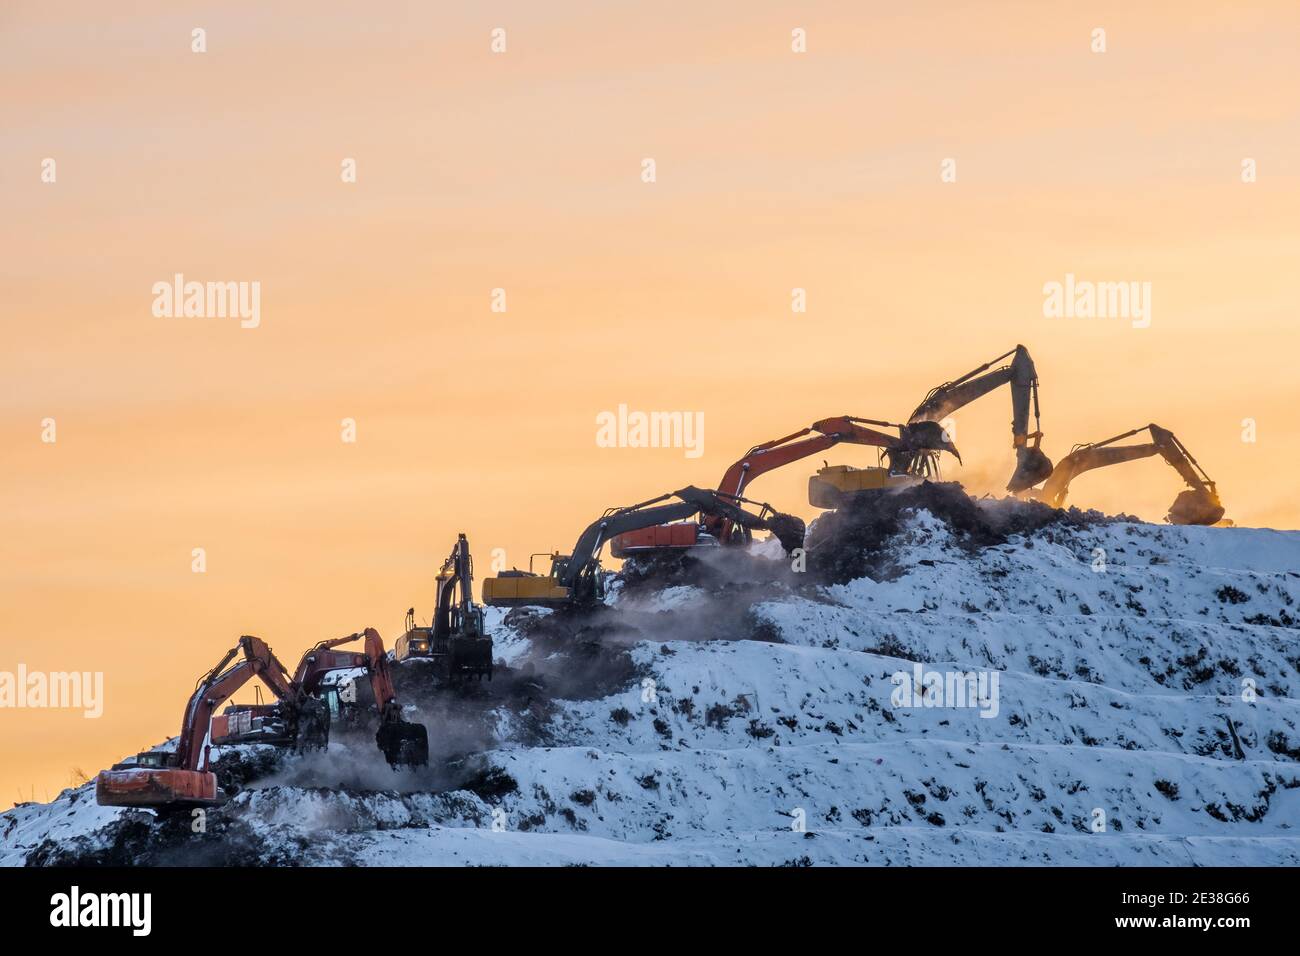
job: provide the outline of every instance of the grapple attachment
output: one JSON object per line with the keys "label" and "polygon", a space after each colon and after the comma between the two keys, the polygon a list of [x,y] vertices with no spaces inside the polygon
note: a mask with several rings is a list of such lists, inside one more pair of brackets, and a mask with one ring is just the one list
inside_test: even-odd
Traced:
{"label": "grapple attachment", "polygon": [[1168,520],[1174,525],[1212,525],[1221,520],[1225,512],[1216,493],[1203,489],[1186,489],[1178,495],[1169,509]]}
{"label": "grapple attachment", "polygon": [[376,742],[390,765],[397,767],[427,765],[429,756],[427,730],[424,725],[399,719],[383,720],[376,734]]}
{"label": "grapple attachment", "polygon": [[961,457],[955,445],[950,439],[947,432],[938,421],[918,421],[904,426],[901,431],[902,441],[911,450],[948,451],[961,463]]}
{"label": "grapple attachment", "polygon": [[1006,487],[1011,493],[1020,493],[1047,479],[1053,471],[1053,462],[1035,445],[1023,445],[1017,448],[1017,466]]}
{"label": "grapple attachment", "polygon": [[777,537],[787,554],[803,547],[806,530],[806,525],[804,521],[796,516],[778,512],[774,512],[768,516],[766,520],[770,531]]}

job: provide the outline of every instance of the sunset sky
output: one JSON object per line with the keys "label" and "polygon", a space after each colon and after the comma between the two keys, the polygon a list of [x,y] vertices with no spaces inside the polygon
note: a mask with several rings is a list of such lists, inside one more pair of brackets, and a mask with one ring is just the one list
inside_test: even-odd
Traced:
{"label": "sunset sky", "polygon": [[[531,551],[564,550],[599,512],[691,483],[710,487],[746,448],[836,413],[902,421],[930,388],[1024,342],[1038,362],[1048,456],[1154,421],[1175,431],[1219,485],[1228,516],[1240,525],[1298,528],[1295,470],[1300,429],[1295,282],[1300,271],[1300,10],[1295,3],[1160,3],[368,3],[6,3],[0,11],[0,321],[0,449],[0,670],[103,671],[105,714],[0,709],[0,803],[57,794],[77,767],[89,773],[175,734],[193,681],[245,632],[260,635],[291,665],[310,643],[373,625],[392,643],[411,604],[427,619],[434,571],[464,530],[485,574],[494,548],[522,567]],[[1013,465],[1005,389],[957,414],[957,441],[966,463],[944,471],[976,492],[1000,492]],[[1070,502],[1160,520],[1182,483],[1157,459],[1081,477]],[[242,329],[237,319],[154,317],[152,286],[179,273],[192,280],[261,283],[260,326]],[[704,451],[597,447],[596,415],[619,407],[704,413]],[[1044,318],[1043,286],[1065,278],[1152,283],[1152,320]],[[751,495],[811,519],[805,485],[819,458],[757,481]],[[834,464],[875,464],[871,449],[844,447],[825,457]],[[807,289],[807,313],[791,312],[791,289]],[[206,549],[207,573],[191,572],[192,549]],[[793,29],[806,30],[807,53],[791,51]],[[206,53],[191,52],[193,29],[206,30]],[[341,440],[342,419],[356,420],[356,443]],[[494,27],[506,30],[506,52],[491,52]],[[506,290],[507,312],[490,311],[496,288]]]}

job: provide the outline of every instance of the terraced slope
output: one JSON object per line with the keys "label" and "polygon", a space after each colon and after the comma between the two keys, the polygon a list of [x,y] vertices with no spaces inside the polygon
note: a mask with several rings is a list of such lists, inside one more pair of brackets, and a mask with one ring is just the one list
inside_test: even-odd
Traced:
{"label": "terraced slope", "polygon": [[[740,864],[1300,864],[1300,534],[1265,530],[1167,528],[1132,522],[1054,522],[992,542],[974,542],[945,517],[905,511],[872,557],[877,576],[827,585],[782,571],[738,584],[714,567],[708,586],[628,586],[601,615],[583,623],[535,614],[494,615],[497,646],[511,670],[491,688],[421,699],[419,712],[447,754],[483,745],[485,753],[419,774],[396,775],[336,743],[327,754],[295,758],[247,783],[199,838],[96,807],[86,788],[0,816],[4,863],[98,860],[153,862]],[[951,682],[945,693],[925,694],[930,673]],[[975,693],[954,700],[966,674]]]}

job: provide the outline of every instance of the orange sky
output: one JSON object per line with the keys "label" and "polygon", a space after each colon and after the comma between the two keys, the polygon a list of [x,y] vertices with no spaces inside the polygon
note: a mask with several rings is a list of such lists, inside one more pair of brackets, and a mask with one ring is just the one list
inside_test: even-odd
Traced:
{"label": "orange sky", "polygon": [[[392,642],[410,603],[427,615],[433,570],[465,530],[484,571],[493,547],[523,565],[529,552],[566,547],[598,512],[692,482],[710,486],[745,448],[835,413],[899,420],[935,385],[1023,342],[1038,360],[1048,454],[1153,421],[1175,430],[1217,481],[1236,523],[1296,528],[1295,307],[1300,215],[1300,11],[1292,4],[1133,4],[503,3],[473,7],[370,3],[246,5],[160,3],[6,4],[0,14],[0,201],[2,205],[0,408],[0,669],[103,670],[108,698],[99,721],[59,711],[0,711],[0,801],[58,792],[75,765],[89,772],[174,733],[192,681],[242,632],[259,633],[289,662],[312,642],[373,624]],[[241,330],[236,320],[153,318],[151,286],[179,272],[192,279],[261,282],[261,327]],[[595,415],[619,406],[704,412],[705,453],[596,447]],[[1043,285],[1069,273],[1088,280],[1152,282],[1153,322],[1043,318]],[[1071,502],[1159,518],[1181,485],[1171,471],[1150,460],[1080,479]],[[966,468],[946,471],[978,490],[999,489],[1012,468],[1005,392],[957,416]],[[762,478],[752,494],[811,518],[803,489],[815,462]],[[847,448],[833,462],[872,464],[870,450]],[[807,288],[808,313],[791,314],[791,288]],[[792,28],[807,29],[808,53],[790,52]],[[208,573],[190,572],[193,547],[207,549]],[[494,26],[507,29],[507,53],[488,50]],[[1090,52],[1090,30],[1105,27],[1108,52]],[[339,440],[343,417],[357,419],[357,444]],[[957,183],[939,182],[943,158],[957,159]],[[207,29],[207,53],[190,52],[192,28]],[[488,310],[495,287],[507,289],[508,313]],[[340,182],[343,158],[357,159],[358,182]],[[1244,157],[1257,160],[1258,182],[1240,182]],[[1258,441],[1242,443],[1241,419],[1257,420]],[[57,420],[57,443],[40,442],[45,417]],[[640,181],[644,157],[656,159],[657,183]],[[40,182],[44,158],[57,160],[57,182]]]}

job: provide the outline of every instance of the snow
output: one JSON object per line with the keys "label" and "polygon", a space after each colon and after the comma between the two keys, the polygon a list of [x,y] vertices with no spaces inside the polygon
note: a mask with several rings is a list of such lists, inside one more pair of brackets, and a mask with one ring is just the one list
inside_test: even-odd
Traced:
{"label": "snow", "polygon": [[[550,701],[543,740],[525,733],[526,719],[504,707],[494,716],[495,743],[479,760],[505,784],[497,789],[439,789],[382,768],[366,790],[296,786],[291,775],[252,783],[220,812],[254,833],[260,859],[314,864],[875,865],[1299,865],[1300,854],[1300,533],[1238,528],[1172,528],[1133,522],[1051,526],[975,553],[963,548],[942,520],[920,511],[891,543],[896,575],[825,587],[773,588],[748,610],[760,639],[683,640],[679,620],[706,609],[717,597],[687,585],[647,594],[614,587],[610,612],[640,622],[630,652],[635,676],[613,694]],[[93,850],[122,811],[95,807],[92,787],[81,787],[46,805],[26,805],[0,815],[0,863],[19,866],[43,839]],[[896,707],[890,697],[919,661],[926,671],[997,673],[996,715],[983,717],[979,707]],[[557,659],[495,609],[488,609],[498,657],[511,667]]]}

